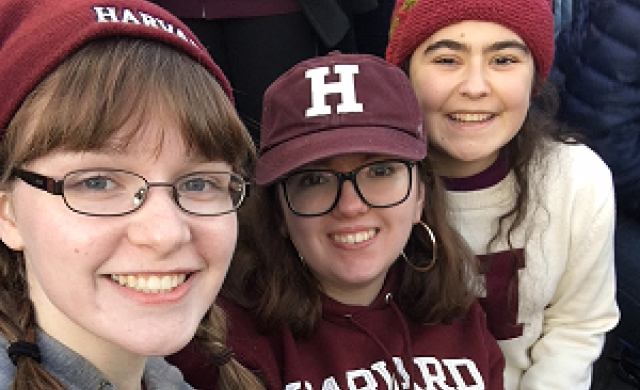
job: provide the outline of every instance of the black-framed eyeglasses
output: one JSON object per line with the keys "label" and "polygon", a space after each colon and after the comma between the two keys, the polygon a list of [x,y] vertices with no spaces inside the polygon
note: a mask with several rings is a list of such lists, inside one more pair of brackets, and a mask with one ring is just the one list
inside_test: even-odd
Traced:
{"label": "black-framed eyeglasses", "polygon": [[296,171],[284,178],[281,182],[286,201],[290,210],[296,215],[309,217],[325,215],[335,208],[340,198],[342,188],[344,181],[350,181],[353,185],[357,194],[366,205],[373,208],[386,208],[395,206],[405,201],[409,196],[412,185],[412,176],[411,171],[416,162],[401,160],[386,160],[372,162],[359,167],[350,172],[344,173],[326,169],[313,169]]}
{"label": "black-framed eyeglasses", "polygon": [[143,204],[151,187],[171,187],[173,197],[179,208],[188,213],[200,216],[215,216],[233,212],[239,208],[248,192],[248,182],[241,176],[232,172],[203,171],[190,173],[177,178],[173,183],[161,182],[149,182],[143,177],[135,173],[119,169],[91,169],[75,170],[68,173],[60,180],[22,169],[13,169],[13,175],[36,188],[62,197],[67,207],[77,213],[93,216],[119,216],[129,214],[140,208]]}

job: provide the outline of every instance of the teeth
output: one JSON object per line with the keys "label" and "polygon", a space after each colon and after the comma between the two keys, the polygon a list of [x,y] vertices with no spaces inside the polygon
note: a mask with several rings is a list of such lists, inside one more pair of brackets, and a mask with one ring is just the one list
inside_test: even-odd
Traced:
{"label": "teeth", "polygon": [[336,242],[352,244],[359,243],[366,241],[374,237],[376,233],[375,228],[365,232],[359,232],[355,234],[338,235],[334,235],[333,238]]}
{"label": "teeth", "polygon": [[463,122],[478,122],[485,121],[493,117],[493,114],[468,113],[457,113],[449,115],[453,120]]}
{"label": "teeth", "polygon": [[178,274],[159,276],[155,275],[145,276],[132,275],[112,274],[111,277],[115,282],[125,287],[146,293],[163,293],[171,291],[186,280],[186,274]]}

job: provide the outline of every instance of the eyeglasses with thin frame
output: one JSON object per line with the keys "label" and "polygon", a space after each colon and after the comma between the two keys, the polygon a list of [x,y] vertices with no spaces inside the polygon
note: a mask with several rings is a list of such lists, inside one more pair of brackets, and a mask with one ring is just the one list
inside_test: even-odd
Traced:
{"label": "eyeglasses with thin frame", "polygon": [[338,203],[344,181],[350,181],[361,200],[371,208],[387,208],[395,206],[405,201],[409,196],[412,185],[412,168],[417,162],[401,160],[385,160],[368,163],[349,172],[338,172],[327,169],[306,169],[294,172],[283,179],[281,183],[286,201],[289,208],[293,213],[299,216],[309,217],[325,215],[333,210]]}
{"label": "eyeglasses with thin frame", "polygon": [[140,175],[129,171],[119,169],[98,168],[71,171],[59,180],[23,169],[14,169],[13,175],[36,188],[62,197],[67,207],[77,213],[92,216],[120,216],[134,212],[142,206],[151,187],[171,187],[173,198],[180,209],[190,214],[201,216],[216,216],[233,212],[239,208],[248,192],[248,182],[241,176],[232,172],[205,171],[193,172],[177,178],[173,183],[163,182],[150,182]]}

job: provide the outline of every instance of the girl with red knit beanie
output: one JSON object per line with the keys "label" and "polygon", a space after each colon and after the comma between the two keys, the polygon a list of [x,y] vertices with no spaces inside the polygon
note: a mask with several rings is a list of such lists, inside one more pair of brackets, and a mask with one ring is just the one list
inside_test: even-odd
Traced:
{"label": "girl with red knit beanie", "polygon": [[404,69],[410,78],[422,110],[429,141],[429,152],[437,173],[445,180],[451,220],[479,258],[485,288],[480,298],[488,317],[489,328],[499,342],[506,359],[505,386],[506,390],[589,389],[592,365],[601,352],[606,332],[614,327],[618,320],[615,292],[612,243],[614,215],[614,201],[611,176],[607,167],[591,150],[562,134],[561,126],[553,119],[554,102],[545,85],[553,58],[553,17],[549,0],[399,0],[394,13],[386,57],[388,61]]}

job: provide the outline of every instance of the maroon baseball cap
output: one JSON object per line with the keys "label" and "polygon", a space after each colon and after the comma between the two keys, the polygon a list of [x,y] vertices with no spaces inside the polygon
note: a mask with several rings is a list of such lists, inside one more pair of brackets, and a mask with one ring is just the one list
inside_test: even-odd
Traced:
{"label": "maroon baseball cap", "polygon": [[158,41],[174,47],[188,54],[208,69],[216,78],[231,101],[232,91],[227,79],[192,32],[174,16],[158,6],[143,0],[0,0],[0,131],[3,131],[27,95],[52,71],[66,58],[79,48],[90,41],[105,37],[116,36],[136,37]]}
{"label": "maroon baseball cap", "polygon": [[336,52],[322,57],[317,57],[300,63],[278,78],[264,94],[260,141],[260,155],[256,169],[256,182],[261,185],[272,183],[307,163],[334,156],[351,153],[385,154],[414,161],[423,159],[426,154],[427,143],[422,114],[412,87],[406,75],[398,68],[375,56],[360,54],[341,54]]}

